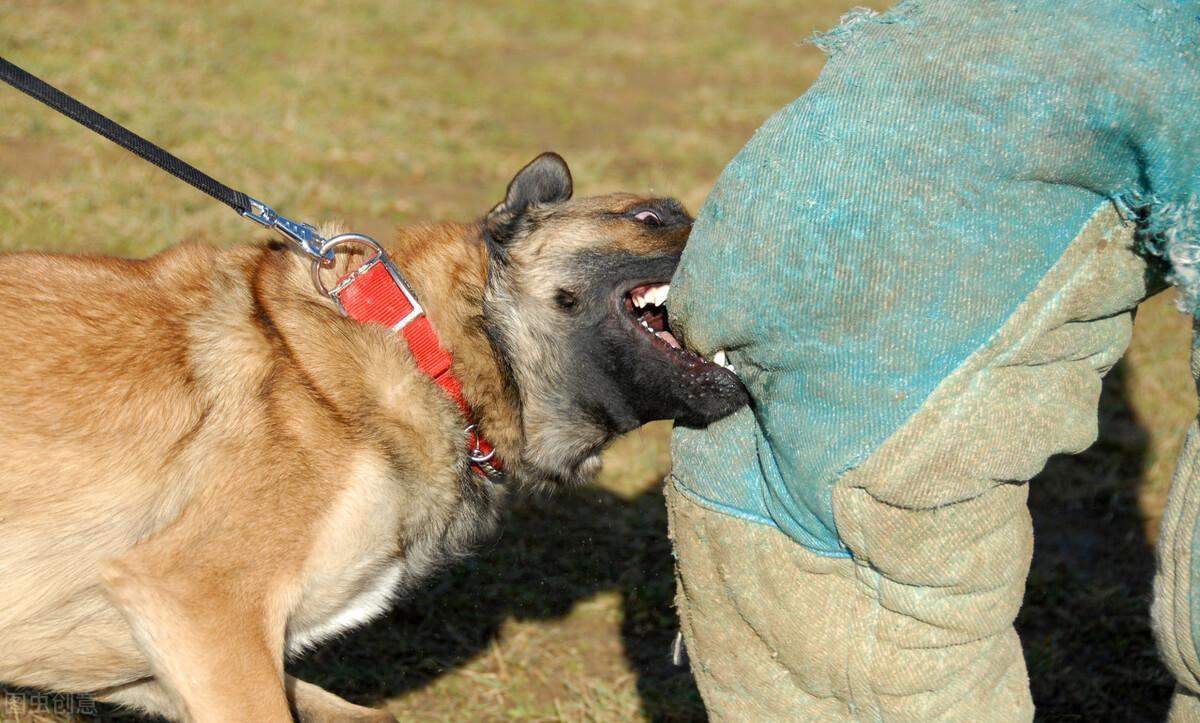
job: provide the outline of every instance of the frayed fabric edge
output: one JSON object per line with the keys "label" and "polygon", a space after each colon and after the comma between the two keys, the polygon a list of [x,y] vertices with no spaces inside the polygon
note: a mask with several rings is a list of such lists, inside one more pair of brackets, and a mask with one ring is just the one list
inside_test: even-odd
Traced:
{"label": "frayed fabric edge", "polygon": [[832,56],[847,45],[856,31],[869,24],[910,24],[907,12],[916,3],[912,0],[908,0],[882,14],[875,10],[865,7],[855,7],[842,15],[837,26],[826,31],[817,31],[805,42],[816,47],[828,56]]}
{"label": "frayed fabric edge", "polygon": [[1163,260],[1170,266],[1166,280],[1179,290],[1178,308],[1182,312],[1196,316],[1200,309],[1200,198],[1193,194],[1179,200],[1167,201],[1154,194],[1147,194],[1134,190],[1117,194],[1112,200],[1123,216],[1137,225],[1136,240],[1138,249],[1143,253]]}

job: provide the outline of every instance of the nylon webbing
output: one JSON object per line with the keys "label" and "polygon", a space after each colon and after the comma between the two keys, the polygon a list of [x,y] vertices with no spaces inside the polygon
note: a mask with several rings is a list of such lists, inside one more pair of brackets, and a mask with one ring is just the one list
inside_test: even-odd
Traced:
{"label": "nylon webbing", "polygon": [[[364,264],[367,268],[351,272],[354,282],[333,293],[332,297],[342,306],[348,317],[363,323],[378,323],[393,330],[414,309],[407,298],[401,293],[381,260],[370,259]],[[422,372],[431,377],[453,399],[469,422],[473,424],[475,420],[458,379],[452,372],[452,355],[441,346],[438,336],[426,316],[422,313],[400,330],[412,353],[415,361]],[[495,448],[473,429],[468,434],[468,444],[482,454],[489,454]]]}

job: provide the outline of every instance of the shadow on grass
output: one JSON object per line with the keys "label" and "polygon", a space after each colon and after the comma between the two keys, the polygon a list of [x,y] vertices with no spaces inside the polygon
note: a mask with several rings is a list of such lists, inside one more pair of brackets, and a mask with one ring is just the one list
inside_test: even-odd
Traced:
{"label": "shadow on grass", "polygon": [[[356,701],[371,704],[419,689],[485,653],[508,619],[550,621],[566,617],[578,602],[610,590],[620,593],[623,652],[635,678],[645,717],[655,721],[704,721],[703,708],[689,671],[669,664],[668,650],[677,626],[672,605],[674,582],[662,492],[655,487],[631,501],[594,487],[548,497],[516,499],[506,514],[503,532],[474,556],[447,568],[376,623],[322,647],[291,667],[293,673]],[[1023,642],[1039,721],[1163,721],[1173,684],[1155,651],[1148,619],[1154,560],[1138,511],[1137,494],[1146,465],[1147,435],[1128,407],[1123,363],[1106,378],[1099,408],[1099,441],[1082,455],[1054,457],[1030,485],[1030,507],[1035,529],[1035,552],[1024,603],[1016,625]],[[554,680],[562,655],[548,659],[545,676]]]}
{"label": "shadow on grass", "polygon": [[[293,673],[356,701],[372,704],[419,688],[486,651],[506,620],[550,620],[565,617],[577,603],[605,591],[618,591],[623,601],[621,628],[625,658],[637,677],[636,684],[646,718],[656,721],[704,721],[704,710],[689,671],[671,665],[668,652],[678,626],[672,604],[674,591],[673,560],[666,532],[666,514],[661,488],[655,487],[630,502],[597,487],[560,493],[550,497],[517,499],[507,512],[503,532],[475,555],[450,567],[374,624],[318,649],[293,667]],[[546,677],[556,679],[556,670],[546,669]],[[561,656],[548,662],[554,666],[563,664]]]}
{"label": "shadow on grass", "polygon": [[1044,471],[1030,482],[1030,508],[1036,533],[1033,563],[1017,628],[1023,641],[1038,721],[1163,721],[1174,683],[1155,652],[1149,621],[1154,555],[1145,535],[1136,497],[1146,463],[1148,435],[1133,416],[1127,402],[1123,362],[1106,377],[1099,407],[1099,440],[1084,454],[1051,458]]}
{"label": "shadow on grass", "polygon": [[[666,653],[675,632],[672,565],[662,493],[656,488],[629,503],[606,491],[586,488],[547,499],[520,499],[508,513],[504,534],[474,557],[449,569],[381,621],[317,651],[295,668],[298,674],[353,699],[369,703],[417,689],[487,650],[509,615],[520,620],[549,620],[565,617],[576,603],[602,591],[617,590],[623,597],[623,642],[647,718],[659,721],[704,720],[703,708],[689,672],[672,666]],[[1147,435],[1128,407],[1123,363],[1108,375],[1099,405],[1099,440],[1082,455],[1054,457],[1030,485],[1030,506],[1035,528],[1035,551],[1024,604],[1016,624],[1024,645],[1038,721],[1163,721],[1173,684],[1155,650],[1148,620],[1154,559],[1138,510],[1137,495],[1146,461]]]}

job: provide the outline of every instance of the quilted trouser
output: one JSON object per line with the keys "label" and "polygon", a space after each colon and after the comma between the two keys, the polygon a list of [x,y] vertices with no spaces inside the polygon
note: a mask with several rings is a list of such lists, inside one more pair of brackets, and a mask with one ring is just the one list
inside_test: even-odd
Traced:
{"label": "quilted trouser", "polygon": [[[1177,691],[1173,700],[1169,720],[1181,723],[1200,723],[1200,655],[1197,650],[1200,640],[1200,567],[1200,557],[1195,554],[1200,541],[1200,429],[1194,421],[1190,429],[1175,472],[1158,542],[1158,567],[1154,589],[1153,620],[1160,653],[1177,680]],[[1200,381],[1200,322],[1194,322],[1191,369],[1194,378]]]}
{"label": "quilted trouser", "polygon": [[[1134,306],[1156,289],[1142,257],[1133,252],[1133,228],[1108,204],[1099,209],[993,340],[942,381],[920,410],[864,461],[835,481],[832,504],[839,535],[851,554],[843,558],[815,555],[776,529],[703,507],[677,485],[668,485],[671,531],[678,559],[678,608],[692,668],[713,721],[1015,721],[1032,719],[1033,709],[1022,651],[1014,627],[1033,548],[1026,484],[1053,454],[1081,451],[1095,441],[1101,379],[1128,347]],[[1186,525],[1167,526],[1165,542],[1182,533],[1191,541],[1200,497],[1179,492],[1170,504],[1185,507]],[[1200,670],[1185,620],[1179,632],[1179,666]],[[1198,445],[1193,434],[1181,474],[1190,476]],[[719,423],[736,429],[754,415],[748,410]],[[1167,544],[1163,564],[1189,567],[1186,553],[1174,560]],[[820,439],[796,439],[794,444],[822,444]]]}
{"label": "quilted trouser", "polygon": [[[1185,305],[1200,306],[1200,70],[1200,0],[906,0],[882,16],[860,8],[816,42],[831,55],[821,75],[803,95],[768,119],[726,167],[699,212],[668,300],[672,326],[692,348],[708,356],[724,349],[751,394],[752,406],[705,429],[677,427],[672,440],[671,526],[678,558],[679,609],[701,693],[716,720],[1019,721],[1033,716],[1026,672],[1014,626],[1033,547],[1025,484],[1053,454],[1083,450],[1095,439],[1101,378],[1127,348],[1133,308],[1166,280],[1178,285]],[[1154,623],[1165,658],[1181,684],[1174,714],[1200,721],[1196,548],[1200,493],[1193,483],[1200,443],[1192,436],[1176,481],[1163,533]]]}

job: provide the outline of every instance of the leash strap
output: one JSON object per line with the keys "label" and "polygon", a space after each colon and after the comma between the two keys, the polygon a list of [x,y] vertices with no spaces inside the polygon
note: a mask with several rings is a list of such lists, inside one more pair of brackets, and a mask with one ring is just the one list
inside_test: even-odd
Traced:
{"label": "leash strap", "polygon": [[244,216],[270,228],[274,228],[298,244],[308,255],[318,255],[327,260],[332,260],[332,255],[324,256],[319,251],[321,240],[314,227],[282,217],[267,205],[216,180],[158,146],[3,58],[0,56],[0,79],[80,124],[126,149],[228,206]]}
{"label": "leash strap", "polygon": [[0,78],[19,90],[47,105],[87,128],[101,135],[241,213],[251,210],[249,196],[219,182],[137,134],[130,131],[86,105],[0,57]]}
{"label": "leash strap", "polygon": [[[441,346],[437,335],[407,282],[374,240],[360,234],[343,234],[330,239],[324,239],[313,226],[282,217],[267,205],[219,182],[165,150],[8,61],[0,56],[0,79],[232,208],[243,216],[281,233],[298,244],[312,259],[312,275],[318,290],[332,299],[344,315],[362,323],[382,323],[404,338],[419,368],[433,379],[455,401],[468,421],[465,431],[469,448],[468,454],[472,469],[491,480],[500,477],[500,464],[491,445],[482,436],[462,392],[461,384],[451,370],[452,356]],[[343,277],[332,290],[325,289],[320,278],[321,267],[334,258],[334,248],[344,243],[360,243],[372,247],[375,252],[362,266]]]}

